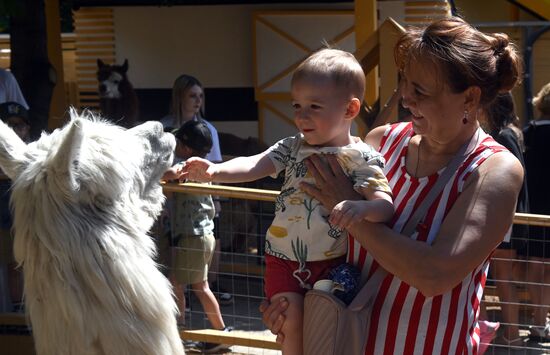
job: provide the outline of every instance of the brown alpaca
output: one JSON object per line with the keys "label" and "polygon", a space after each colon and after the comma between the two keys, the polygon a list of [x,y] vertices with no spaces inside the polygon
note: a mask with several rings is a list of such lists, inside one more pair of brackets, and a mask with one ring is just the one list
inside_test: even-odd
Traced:
{"label": "brown alpaca", "polygon": [[105,64],[100,58],[97,61],[98,66],[97,77],[99,85],[100,108],[102,116],[117,124],[127,128],[135,126],[138,119],[139,107],[137,96],[134,89],[127,76],[128,66],[127,58],[122,65],[111,65]]}

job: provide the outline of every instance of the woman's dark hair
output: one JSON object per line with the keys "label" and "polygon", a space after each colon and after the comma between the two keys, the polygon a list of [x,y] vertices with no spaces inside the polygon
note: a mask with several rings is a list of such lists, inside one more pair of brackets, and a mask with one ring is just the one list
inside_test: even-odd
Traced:
{"label": "woman's dark hair", "polygon": [[515,110],[515,106],[512,94],[509,92],[503,94],[499,94],[493,102],[489,106],[486,110],[487,118],[492,129],[499,131],[504,128],[510,125],[517,125],[518,119]]}
{"label": "woman's dark hair", "polygon": [[500,132],[504,129],[507,128],[511,129],[515,136],[520,149],[524,151],[524,143],[523,134],[519,127],[519,120],[516,114],[514,101],[511,92],[507,92],[498,95],[494,101],[489,106],[485,108],[485,115],[488,122],[490,133],[493,137],[498,137]]}
{"label": "woman's dark hair", "polygon": [[193,150],[195,156],[204,157],[211,151],[213,143],[211,133],[207,125],[200,120],[189,120],[184,123],[174,134],[177,139],[181,141],[181,143]]}
{"label": "woman's dark hair", "polygon": [[521,79],[523,64],[514,44],[510,42],[508,36],[502,33],[485,34],[470,25],[462,19],[457,17],[451,17],[435,21],[423,29],[411,28],[400,38],[395,47],[394,52],[397,66],[402,70],[407,66],[411,59],[428,59],[433,61],[437,68],[443,75],[443,79],[453,92],[460,93],[472,86],[478,86],[481,90],[480,105],[485,106],[490,104],[498,94],[510,91]]}

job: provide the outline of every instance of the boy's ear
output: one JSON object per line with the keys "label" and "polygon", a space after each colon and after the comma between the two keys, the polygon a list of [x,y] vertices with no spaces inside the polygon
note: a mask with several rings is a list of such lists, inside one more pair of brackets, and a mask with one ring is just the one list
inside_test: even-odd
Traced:
{"label": "boy's ear", "polygon": [[348,119],[353,119],[359,114],[361,106],[361,101],[357,98],[352,98],[348,104],[346,109],[345,118]]}

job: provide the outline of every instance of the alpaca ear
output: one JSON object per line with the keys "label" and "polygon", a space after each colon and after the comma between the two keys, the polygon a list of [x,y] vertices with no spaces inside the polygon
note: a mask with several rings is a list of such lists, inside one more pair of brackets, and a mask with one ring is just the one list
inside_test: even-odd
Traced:
{"label": "alpaca ear", "polygon": [[63,178],[68,178],[65,182],[71,191],[77,190],[79,187],[78,175],[79,163],[84,140],[84,134],[83,123],[85,122],[77,117],[75,118],[76,113],[71,110],[71,115],[72,119],[70,125],[62,143],[53,160],[53,168],[57,175]]}
{"label": "alpaca ear", "polygon": [[13,180],[17,178],[29,163],[29,159],[25,155],[27,148],[27,146],[13,130],[8,126],[4,122],[0,121],[0,167],[9,178]]}
{"label": "alpaca ear", "polygon": [[100,59],[98,57],[97,62],[98,68],[103,68],[105,66],[104,62]]}
{"label": "alpaca ear", "polygon": [[127,72],[127,71],[129,67],[128,61],[126,58],[121,68],[123,73]]}

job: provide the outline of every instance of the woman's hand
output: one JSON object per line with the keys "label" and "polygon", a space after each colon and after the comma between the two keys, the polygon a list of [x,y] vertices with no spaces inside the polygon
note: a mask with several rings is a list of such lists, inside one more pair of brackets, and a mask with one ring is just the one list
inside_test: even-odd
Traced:
{"label": "woman's hand", "polygon": [[271,303],[267,300],[262,301],[260,305],[259,309],[262,314],[262,318],[263,322],[273,334],[277,335],[276,339],[277,343],[282,343],[284,339],[284,335],[281,331],[283,325],[285,320],[284,312],[288,309],[289,304],[285,297],[281,297],[275,303]]}
{"label": "woman's hand", "polygon": [[326,163],[317,155],[310,156],[305,161],[308,171],[313,177],[316,183],[315,185],[304,183],[300,183],[300,188],[306,193],[321,202],[326,209],[332,210],[336,204],[344,200],[358,200],[363,198],[359,193],[355,191],[350,180],[345,174],[337,160],[334,154],[323,155],[326,159]]}

